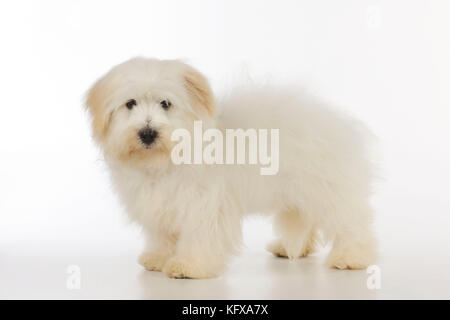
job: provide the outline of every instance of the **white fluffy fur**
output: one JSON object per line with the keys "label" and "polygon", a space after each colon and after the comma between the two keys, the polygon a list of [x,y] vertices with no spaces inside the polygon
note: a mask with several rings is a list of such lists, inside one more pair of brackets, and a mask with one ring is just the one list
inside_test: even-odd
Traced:
{"label": "white fluffy fur", "polygon": [[[204,80],[199,73],[181,62],[136,58],[117,66],[96,83],[89,93],[87,105],[93,117],[94,136],[104,152],[111,173],[113,184],[130,217],[142,226],[148,238],[146,250],[138,260],[148,270],[164,271],[169,277],[205,278],[217,276],[223,269],[229,257],[239,246],[241,239],[241,223],[244,216],[252,213],[275,214],[275,230],[278,238],[267,247],[274,255],[295,258],[305,256],[313,251],[319,239],[334,242],[326,263],[340,269],[361,269],[373,263],[376,255],[376,243],[372,229],[372,210],[369,205],[371,170],[367,154],[366,130],[360,123],[309,99],[303,98],[292,89],[268,88],[240,89],[220,103],[221,112],[211,116],[212,102],[200,95],[211,94],[207,83],[194,83]],[[182,127],[192,130],[192,121],[201,119],[208,127],[229,128],[280,128],[280,167],[277,176],[261,176],[258,165],[173,165],[167,150],[171,148],[170,134],[174,129]],[[150,118],[153,127],[162,132],[155,148],[144,149],[139,145],[136,133]],[[158,101],[169,97],[173,105],[168,111],[161,109]],[[131,111],[122,106],[130,98],[138,99],[138,105]],[[203,111],[194,106],[196,97],[198,102],[208,104]],[[195,72],[192,81],[186,81],[186,72]]]}

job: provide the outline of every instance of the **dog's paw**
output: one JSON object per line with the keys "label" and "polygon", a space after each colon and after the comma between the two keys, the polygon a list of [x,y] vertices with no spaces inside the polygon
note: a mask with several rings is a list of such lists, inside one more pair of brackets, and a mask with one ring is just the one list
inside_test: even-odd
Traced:
{"label": "dog's paw", "polygon": [[199,264],[193,263],[187,260],[182,258],[174,257],[167,261],[164,267],[164,273],[170,278],[174,278],[181,279],[185,278],[194,279],[200,279],[216,277],[217,275],[214,273],[207,271],[206,272],[206,268],[202,268]]}
{"label": "dog's paw", "polygon": [[287,258],[294,258],[305,257],[310,254],[314,252],[315,246],[309,243],[308,243],[303,246],[298,248],[294,248],[290,250],[287,250],[280,239],[276,239],[271,242],[267,245],[266,249],[273,254],[278,257]]}
{"label": "dog's paw", "polygon": [[355,250],[347,250],[349,251],[334,252],[332,251],[329,255],[326,262],[327,266],[329,267],[343,270],[344,269],[349,269],[353,270],[364,269],[373,264],[376,258],[375,253],[370,250],[369,251]]}
{"label": "dog's paw", "polygon": [[154,252],[145,252],[140,255],[140,256],[138,260],[139,264],[143,266],[146,269],[150,271],[162,271],[164,267],[165,264],[169,258],[168,256],[160,253]]}
{"label": "dog's paw", "polygon": [[273,240],[273,241],[269,243],[266,247],[267,250],[276,256],[279,257],[287,258],[288,257],[285,249],[280,240]]}
{"label": "dog's paw", "polygon": [[329,267],[342,270],[347,269],[354,270],[363,269],[367,268],[370,264],[356,257],[348,256],[343,255],[343,256],[336,257],[330,258],[327,259],[327,264]]}

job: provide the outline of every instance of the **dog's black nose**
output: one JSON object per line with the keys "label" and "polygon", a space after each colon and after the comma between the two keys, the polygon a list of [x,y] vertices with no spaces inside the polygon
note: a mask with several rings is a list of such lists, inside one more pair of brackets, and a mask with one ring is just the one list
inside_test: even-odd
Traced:
{"label": "dog's black nose", "polygon": [[157,131],[154,130],[149,128],[144,128],[140,130],[139,130],[138,134],[140,139],[142,143],[148,146],[153,143],[156,138],[158,135]]}

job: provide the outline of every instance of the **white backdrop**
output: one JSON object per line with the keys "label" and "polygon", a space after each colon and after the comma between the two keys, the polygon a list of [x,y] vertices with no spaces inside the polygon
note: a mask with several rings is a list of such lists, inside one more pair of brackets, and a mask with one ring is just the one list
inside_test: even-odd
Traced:
{"label": "white backdrop", "polygon": [[[132,260],[141,247],[137,227],[128,226],[121,207],[110,191],[103,162],[90,138],[87,118],[82,106],[83,95],[91,84],[112,66],[136,55],[164,58],[183,58],[207,75],[218,95],[243,75],[265,81],[295,83],[364,120],[379,137],[385,179],[373,201],[378,210],[377,227],[391,283],[387,282],[382,297],[399,297],[397,279],[408,278],[398,272],[412,269],[423,276],[423,282],[416,289],[404,288],[404,297],[427,297],[433,293],[448,297],[448,280],[435,276],[431,282],[428,276],[450,268],[450,147],[450,2],[418,0],[290,1],[16,1],[0,3],[0,106],[0,281],[8,285],[0,287],[0,297],[55,297],[65,278],[65,266],[106,251]],[[262,255],[265,240],[270,239],[270,227],[267,222],[256,219],[246,224],[246,245]],[[50,267],[54,276],[41,277]],[[90,297],[104,297],[96,290]],[[243,297],[255,298],[256,290]]]}

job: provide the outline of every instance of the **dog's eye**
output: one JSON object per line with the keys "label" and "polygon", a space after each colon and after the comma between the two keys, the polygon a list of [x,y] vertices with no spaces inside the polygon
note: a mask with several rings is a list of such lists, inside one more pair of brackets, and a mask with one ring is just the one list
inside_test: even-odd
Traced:
{"label": "dog's eye", "polygon": [[132,99],[130,100],[126,103],[126,107],[130,110],[137,104],[136,100]]}
{"label": "dog's eye", "polygon": [[164,100],[160,102],[161,105],[163,109],[167,110],[171,105],[171,102],[167,100]]}

